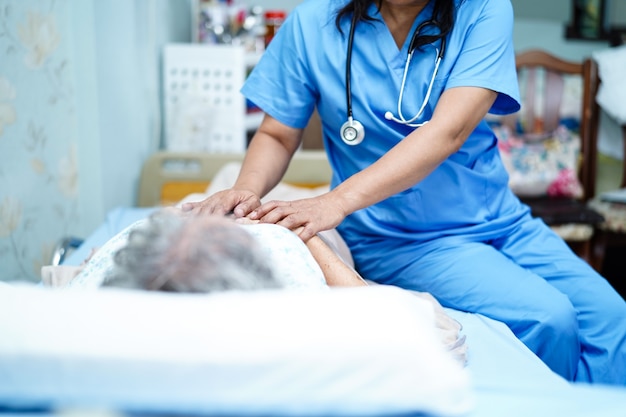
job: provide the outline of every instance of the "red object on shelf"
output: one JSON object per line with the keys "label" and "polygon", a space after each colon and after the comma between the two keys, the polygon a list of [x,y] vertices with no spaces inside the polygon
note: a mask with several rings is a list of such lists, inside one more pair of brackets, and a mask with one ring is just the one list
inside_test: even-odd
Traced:
{"label": "red object on shelf", "polygon": [[274,36],[286,18],[286,12],[282,10],[269,10],[265,12],[264,17],[266,29],[265,38],[265,46],[267,47]]}

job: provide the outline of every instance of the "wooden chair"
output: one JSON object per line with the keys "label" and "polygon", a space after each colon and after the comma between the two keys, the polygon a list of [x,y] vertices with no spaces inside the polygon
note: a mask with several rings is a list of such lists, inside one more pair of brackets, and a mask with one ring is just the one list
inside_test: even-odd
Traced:
{"label": "wooden chair", "polygon": [[[599,112],[595,99],[597,88],[597,67],[593,59],[586,59],[582,62],[567,61],[541,50],[529,50],[516,54],[516,62],[523,104],[519,113],[501,119],[503,124],[514,128],[529,146],[547,138],[562,123],[560,111],[564,94],[565,77],[581,76],[582,84],[580,101],[581,105],[577,133],[580,138],[580,150],[579,163],[573,162],[574,170],[578,169],[577,176],[583,192],[579,195],[559,198],[542,195],[526,195],[518,194],[522,200],[530,206],[534,216],[541,218],[559,234],[579,256],[586,260],[595,268],[599,268],[592,254],[592,238],[595,230],[594,226],[603,220],[601,215],[587,206],[586,202],[595,196],[597,164],[597,143]],[[540,94],[543,100],[536,100]],[[535,102],[543,103],[536,107]]]}
{"label": "wooden chair", "polygon": [[[626,163],[622,161],[622,170],[620,186],[619,193],[620,197],[614,201],[609,201],[602,198],[602,196],[598,196],[589,202],[589,206],[601,213],[606,220],[599,225],[593,240],[593,263],[602,268],[605,262],[606,253],[610,247],[621,247],[626,248]],[[622,125],[622,136],[624,155],[626,155],[626,125]]]}

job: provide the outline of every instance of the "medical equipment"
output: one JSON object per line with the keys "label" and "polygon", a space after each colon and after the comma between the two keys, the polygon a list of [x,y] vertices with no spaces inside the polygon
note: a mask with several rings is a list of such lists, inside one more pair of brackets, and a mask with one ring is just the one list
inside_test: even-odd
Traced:
{"label": "medical equipment", "polygon": [[[422,114],[429,100],[436,75],[437,75],[440,63],[445,51],[446,43],[445,35],[441,37],[441,46],[437,51],[434,70],[424,99],[417,114],[408,120],[404,116],[402,110],[402,102],[407,74],[416,46],[416,40],[426,26],[435,26],[439,28],[439,23],[433,18],[422,23],[418,26],[413,34],[410,42],[400,90],[398,99],[397,108],[398,117],[395,117],[389,110],[385,114],[385,119],[389,120],[412,127],[419,127],[428,122],[414,123]],[[354,33],[357,19],[355,14],[353,14],[349,35],[348,44],[346,68],[346,86],[347,120],[341,127],[341,137],[344,142],[349,145],[357,145],[363,141],[365,134],[365,130],[362,124],[353,118],[352,111],[351,88],[351,58],[353,46]]]}

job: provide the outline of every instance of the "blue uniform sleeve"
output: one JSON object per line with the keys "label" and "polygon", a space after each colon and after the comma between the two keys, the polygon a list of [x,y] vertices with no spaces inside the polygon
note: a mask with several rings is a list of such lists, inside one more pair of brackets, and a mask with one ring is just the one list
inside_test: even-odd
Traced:
{"label": "blue uniform sleeve", "polygon": [[513,11],[510,0],[482,0],[480,7],[476,7],[477,0],[465,0],[460,4],[454,29],[450,35],[450,48],[458,50],[450,50],[450,55],[456,59],[445,88],[464,86],[475,86],[489,89],[498,92],[498,97],[489,112],[495,114],[507,114],[517,112],[520,107],[519,89],[515,64],[515,55],[512,37],[513,23]]}

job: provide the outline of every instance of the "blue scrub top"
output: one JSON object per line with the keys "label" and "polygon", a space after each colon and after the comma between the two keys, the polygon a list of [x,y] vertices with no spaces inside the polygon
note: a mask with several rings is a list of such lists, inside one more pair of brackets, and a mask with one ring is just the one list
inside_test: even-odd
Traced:
{"label": "blue scrub top", "polygon": [[[335,26],[336,11],[345,4],[346,0],[305,0],[289,16],[242,88],[242,93],[267,113],[288,126],[304,128],[315,106],[321,117],[325,147],[334,173],[331,186],[335,186],[347,178],[372,164],[414,129],[385,119],[384,112],[391,111],[397,118],[397,103],[411,35],[407,37],[402,49],[398,49],[375,4],[370,5],[370,15],[378,20],[357,23],[354,39],[351,68],[351,90],[353,117],[365,126],[365,139],[360,145],[349,146],[340,139],[340,128],[347,119],[345,71],[350,18],[342,20],[342,33]],[[508,176],[498,154],[495,135],[483,121],[470,136],[460,150],[452,155],[425,179],[411,188],[370,207],[357,211],[346,218],[339,228],[351,247],[369,237],[375,242],[394,237],[419,243],[450,235],[473,236],[481,240],[497,238],[529,211],[508,189]],[[432,93],[420,122],[430,119],[441,93],[446,89],[461,86],[483,87],[499,93],[490,113],[507,114],[519,110],[520,103],[512,39],[513,11],[509,0],[455,0],[457,11],[454,27],[448,38],[445,53],[435,80]],[[414,54],[408,73],[402,105],[403,116],[410,118],[417,113],[424,99],[434,68],[440,41],[423,47]],[[432,16],[432,0],[414,22],[414,28]]]}

